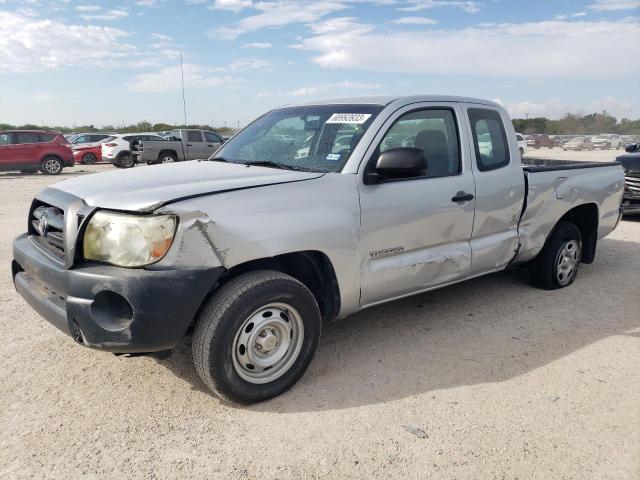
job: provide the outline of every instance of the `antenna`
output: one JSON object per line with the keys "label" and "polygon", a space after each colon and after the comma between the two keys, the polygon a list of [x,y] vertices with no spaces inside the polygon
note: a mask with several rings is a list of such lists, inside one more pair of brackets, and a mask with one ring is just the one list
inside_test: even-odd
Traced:
{"label": "antenna", "polygon": [[[182,55],[182,51],[180,51],[180,57],[181,79],[182,93],[183,105],[184,121],[185,137],[188,137],[187,128],[187,123],[186,102],[185,93],[184,78],[183,59]],[[186,147],[185,157],[188,158],[188,144],[187,139],[189,138],[184,138],[183,140]]]}

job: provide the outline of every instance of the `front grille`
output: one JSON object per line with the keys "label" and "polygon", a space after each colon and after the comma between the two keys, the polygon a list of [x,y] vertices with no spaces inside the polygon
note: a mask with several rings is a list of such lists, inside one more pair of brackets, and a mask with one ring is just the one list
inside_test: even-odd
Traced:
{"label": "front grille", "polygon": [[46,204],[41,203],[33,208],[30,221],[31,225],[30,231],[32,238],[36,243],[62,261],[64,261],[65,248],[64,241],[64,226],[65,222],[64,215],[64,211],[59,208]]}
{"label": "front grille", "polygon": [[625,190],[633,195],[632,196],[640,198],[640,172],[632,171],[627,171],[625,175]]}

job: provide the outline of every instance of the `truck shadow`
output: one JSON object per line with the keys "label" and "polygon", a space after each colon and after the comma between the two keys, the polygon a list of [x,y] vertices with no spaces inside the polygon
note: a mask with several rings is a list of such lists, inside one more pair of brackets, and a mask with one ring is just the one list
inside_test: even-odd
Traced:
{"label": "truck shadow", "polygon": [[[542,367],[588,345],[614,335],[628,335],[637,339],[639,334],[630,331],[640,327],[640,300],[637,289],[640,260],[639,243],[605,239],[600,244],[595,264],[582,266],[577,281],[570,288],[554,291],[537,290],[529,285],[527,271],[520,269],[491,275],[369,309],[337,322],[325,323],[319,347],[310,368],[297,385],[284,395],[249,408],[256,411],[272,411],[281,413],[340,409],[387,402],[429,392],[460,386],[504,381]],[[189,345],[185,345],[160,363],[199,390],[206,391],[192,366]]]}

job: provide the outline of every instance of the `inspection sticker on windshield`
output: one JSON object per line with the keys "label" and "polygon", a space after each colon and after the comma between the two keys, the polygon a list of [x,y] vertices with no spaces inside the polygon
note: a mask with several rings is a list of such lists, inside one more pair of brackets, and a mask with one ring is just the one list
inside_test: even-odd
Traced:
{"label": "inspection sticker on windshield", "polygon": [[325,122],[328,124],[362,124],[366,122],[371,115],[372,114],[348,113],[335,113]]}
{"label": "inspection sticker on windshield", "polygon": [[337,161],[340,159],[341,155],[342,154],[335,154],[331,153],[327,155],[326,160],[331,161]]}

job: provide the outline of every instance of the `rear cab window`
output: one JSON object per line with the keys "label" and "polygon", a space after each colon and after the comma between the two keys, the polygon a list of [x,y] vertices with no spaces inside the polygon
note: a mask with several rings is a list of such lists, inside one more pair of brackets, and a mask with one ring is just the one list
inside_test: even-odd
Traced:
{"label": "rear cab window", "polygon": [[7,145],[11,144],[11,134],[9,133],[0,133],[0,146]]}
{"label": "rear cab window", "polygon": [[503,123],[499,113],[494,110],[478,108],[468,108],[468,115],[471,127],[474,145],[477,166],[480,171],[489,171],[507,166],[510,162],[509,145]]}
{"label": "rear cab window", "polygon": [[202,135],[200,131],[193,130],[189,130],[187,133],[187,141],[192,142],[202,142]]}

